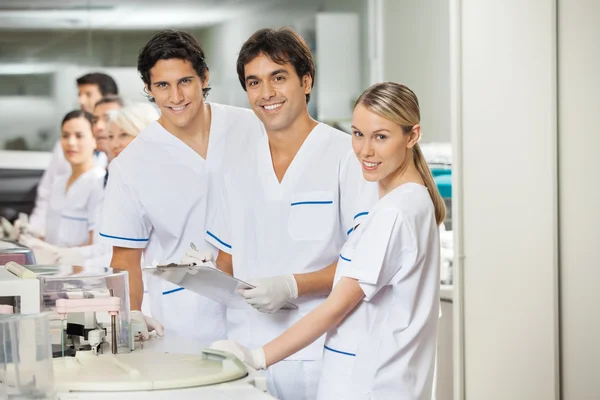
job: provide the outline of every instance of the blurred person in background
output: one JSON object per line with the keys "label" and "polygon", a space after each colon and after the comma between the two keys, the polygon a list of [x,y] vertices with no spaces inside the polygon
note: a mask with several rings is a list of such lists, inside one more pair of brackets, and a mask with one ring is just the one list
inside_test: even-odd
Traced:
{"label": "blurred person in background", "polygon": [[109,114],[115,110],[117,110],[124,106],[124,101],[119,96],[113,95],[105,96],[97,102],[94,108],[93,117],[93,131],[97,145],[97,150],[105,154],[109,163],[113,156],[110,149],[111,145],[109,139],[108,128]]}
{"label": "blurred person in background", "polygon": [[[26,231],[35,236],[44,236],[46,228],[45,223],[48,206],[48,202],[51,195],[51,189],[54,185],[54,180],[58,177],[67,175],[71,172],[70,165],[66,160],[59,140],[54,147],[50,163],[43,175],[37,189],[37,195],[35,205],[33,210],[27,221],[24,219],[19,219],[15,224],[15,228],[13,231],[13,238],[18,239],[20,232]],[[113,78],[108,75],[101,73],[92,73],[81,76],[77,80],[78,92],[78,99],[81,109],[89,113],[94,112],[94,105],[104,97],[118,95],[118,87]],[[104,168],[107,164],[107,156],[101,152],[95,152],[95,164]]]}
{"label": "blurred person in background", "polygon": [[[103,122],[103,128],[107,133],[107,148],[115,157],[123,151],[127,146],[138,134],[142,130],[159,118],[158,112],[154,106],[146,103],[132,103],[122,108],[114,109],[107,114],[107,118]],[[54,256],[54,263],[62,265],[74,265],[81,266],[87,269],[101,269],[109,267],[112,254],[112,247],[100,241],[98,231],[95,231],[91,245],[72,247],[57,247],[50,250]],[[102,218],[103,210],[102,200],[97,206],[95,220],[99,222]],[[109,176],[107,171],[103,185],[104,187]],[[96,110],[102,105],[99,101]],[[108,102],[103,104],[112,104]]]}
{"label": "blurred person in background", "polygon": [[86,112],[93,113],[95,105],[103,98],[110,95],[118,95],[118,86],[112,77],[106,74],[100,73],[90,73],[77,78],[78,96],[79,107]]}
{"label": "blurred person in background", "polygon": [[71,173],[55,178],[51,189],[46,216],[46,233],[43,240],[29,234],[23,234],[18,241],[35,250],[50,251],[49,245],[68,247],[87,245],[92,243],[96,212],[96,208],[102,198],[104,169],[95,165],[94,154],[96,143],[92,130],[93,120],[92,114],[82,110],[76,110],[68,113],[63,119],[61,126],[62,133],[60,141],[65,158],[70,166]]}

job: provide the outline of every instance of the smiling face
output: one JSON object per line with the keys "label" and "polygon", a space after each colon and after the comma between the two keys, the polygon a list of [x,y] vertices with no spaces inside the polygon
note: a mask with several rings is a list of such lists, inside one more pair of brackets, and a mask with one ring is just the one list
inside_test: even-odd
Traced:
{"label": "smiling face", "polygon": [[117,157],[121,153],[125,147],[127,147],[135,137],[135,136],[119,126],[117,123],[111,123],[109,129],[109,139],[111,150],[113,157]]}
{"label": "smiling face", "polygon": [[265,55],[261,54],[244,66],[245,83],[249,102],[254,112],[263,123],[267,132],[283,132],[291,128],[298,119],[307,113],[306,94],[311,93],[312,79],[309,75],[299,78],[294,68],[290,63],[280,64],[274,62]]}
{"label": "smiling face", "polygon": [[96,144],[92,131],[91,123],[85,118],[79,117],[68,120],[62,125],[61,143],[66,160],[72,165],[80,165],[92,161],[94,151]]}
{"label": "smiling face", "polygon": [[204,105],[203,90],[208,84],[208,75],[205,81],[201,80],[190,62],[179,59],[158,60],[150,70],[150,85],[145,88],[154,99],[161,112],[161,122],[167,131],[174,133],[179,130],[185,130],[195,125],[202,117],[201,111]]}
{"label": "smiling face", "polygon": [[388,182],[400,177],[406,168],[410,149],[417,143],[420,136],[420,126],[416,125],[410,133],[406,134],[401,126],[369,110],[362,105],[358,105],[354,110],[352,121],[352,143],[353,149],[362,167],[363,174],[366,180],[373,182]]}
{"label": "smiling face", "polygon": [[109,114],[110,112],[121,108],[120,104],[115,102],[109,102],[95,106],[93,120],[94,122],[93,131],[96,141],[98,150],[101,151],[110,156],[110,145],[108,135],[107,125]]}

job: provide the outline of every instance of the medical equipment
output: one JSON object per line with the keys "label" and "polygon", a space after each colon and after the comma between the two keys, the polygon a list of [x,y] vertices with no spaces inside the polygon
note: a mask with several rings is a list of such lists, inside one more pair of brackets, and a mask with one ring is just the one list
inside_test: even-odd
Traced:
{"label": "medical equipment", "polygon": [[[51,312],[52,343],[55,356],[62,356],[65,351],[69,354],[89,350],[102,351],[103,346],[110,347],[113,352],[124,353],[130,352],[134,347],[132,331],[130,325],[128,275],[125,271],[118,272],[110,270],[104,273],[90,272],[74,272],[73,267],[39,266],[27,267],[36,273],[41,285],[42,310]],[[64,328],[65,316],[67,322]]]}
{"label": "medical equipment", "polygon": [[[39,293],[27,296],[34,297],[42,313],[31,317],[44,316],[46,326],[28,330],[32,333],[41,332],[46,341],[48,353],[47,359],[55,358],[42,374],[46,382],[50,378],[60,400],[72,399],[109,399],[134,398],[143,392],[144,399],[162,399],[169,395],[175,395],[179,398],[234,399],[272,399],[263,391],[267,389],[264,379],[232,356],[212,351],[201,351],[201,344],[169,332],[165,338],[152,338],[142,346],[138,341],[136,351],[131,351],[135,346],[129,325],[127,273],[110,271],[105,274],[95,274],[77,273],[70,268],[51,266],[29,266],[10,270],[20,270],[22,278],[0,266],[0,286],[4,283],[5,272],[11,278],[9,282],[28,281],[36,283]],[[29,351],[38,347],[32,345],[34,338],[22,336],[22,342]],[[0,313],[12,311],[0,306]],[[7,368],[0,368],[0,374],[4,373]],[[26,316],[0,316],[1,318]],[[15,366],[7,369],[15,372]],[[66,331],[62,326],[67,321]]]}
{"label": "medical equipment", "polygon": [[[74,354],[78,351],[101,350],[101,343],[112,347],[115,339],[118,354],[129,352],[135,347],[130,327],[128,278],[127,272],[114,272],[110,270],[105,273],[93,273],[77,272],[74,267],[58,266],[24,266],[10,262],[5,266],[0,268],[0,290],[2,303],[13,306],[16,313],[29,314],[49,312],[51,341],[53,348],[53,354],[57,357]],[[110,298],[119,298],[118,315],[109,315],[112,311],[104,308],[90,309],[106,302],[115,301]],[[61,319],[60,314],[66,316]],[[80,307],[73,308],[74,304]]]}
{"label": "medical equipment", "polygon": [[0,240],[0,265],[4,265],[10,261],[13,261],[19,264],[24,265],[32,265],[36,263],[33,251],[30,249],[15,242],[7,240]]}
{"label": "medical equipment", "polygon": [[[251,289],[255,286],[231,276],[219,270],[215,267],[214,263],[209,261],[200,265],[194,264],[178,264],[172,263],[165,265],[159,265],[143,268],[143,270],[153,275],[222,304],[235,308],[252,309],[238,292],[241,289]],[[294,303],[287,302],[281,309],[296,309],[298,308]]]}
{"label": "medical equipment", "polygon": [[15,313],[28,314],[36,314],[40,312],[41,301],[40,290],[40,282],[32,275],[31,271],[25,269],[19,264],[9,261],[6,266],[0,266],[0,304],[12,307]]}
{"label": "medical equipment", "polygon": [[52,358],[48,333],[49,329],[49,322],[47,314],[25,315],[15,314],[11,315],[0,315],[0,341],[2,345],[0,349],[0,399],[54,399],[54,379]]}

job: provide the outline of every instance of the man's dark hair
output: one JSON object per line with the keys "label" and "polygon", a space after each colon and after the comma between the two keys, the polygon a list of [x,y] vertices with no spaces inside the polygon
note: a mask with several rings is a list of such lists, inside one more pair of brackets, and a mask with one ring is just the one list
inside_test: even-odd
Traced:
{"label": "man's dark hair", "polygon": [[[315,64],[310,50],[300,35],[290,28],[284,28],[277,30],[267,28],[258,30],[245,42],[240,51],[237,61],[237,71],[239,80],[244,90],[246,90],[245,73],[245,66],[257,57],[263,54],[276,63],[281,65],[289,63],[294,67],[296,73],[300,79],[302,85],[302,79],[305,75],[309,75],[312,79],[311,89],[314,85],[315,79]],[[306,95],[306,104],[310,99],[310,93]]]}
{"label": "man's dark hair", "polygon": [[84,75],[77,79],[77,85],[83,85],[88,84],[97,85],[102,96],[113,95],[118,95],[118,87],[116,83],[113,78],[108,75],[101,73],[90,73],[85,75]]}
{"label": "man's dark hair", "polygon": [[[143,82],[149,87],[151,86],[150,71],[159,60],[178,59],[190,62],[203,83],[207,78],[207,74],[209,70],[205,60],[205,54],[199,42],[190,34],[186,32],[177,30],[164,30],[154,35],[141,50],[138,57],[137,67]],[[210,87],[205,87],[203,92],[205,99],[210,89]],[[154,101],[153,97],[149,96],[150,101]]]}
{"label": "man's dark hair", "polygon": [[83,118],[87,120],[90,124],[90,126],[93,126],[93,116],[92,114],[82,110],[73,110],[65,115],[61,123],[61,127],[67,122],[70,120],[78,118]]}
{"label": "man's dark hair", "polygon": [[94,107],[96,107],[103,104],[115,103],[122,107],[124,106],[124,102],[122,98],[116,95],[107,95],[109,96],[105,96],[102,98],[97,102],[96,103]]}

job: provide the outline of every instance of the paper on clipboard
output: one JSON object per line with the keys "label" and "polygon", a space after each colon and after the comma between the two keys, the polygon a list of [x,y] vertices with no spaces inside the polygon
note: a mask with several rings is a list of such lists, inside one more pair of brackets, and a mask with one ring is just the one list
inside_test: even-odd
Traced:
{"label": "paper on clipboard", "polygon": [[[212,262],[197,265],[193,264],[189,265],[171,264],[143,268],[144,271],[174,284],[178,285],[199,295],[203,296],[232,308],[251,308],[244,299],[237,291],[239,289],[249,289],[255,287],[248,283],[233,277],[215,268]],[[288,302],[281,308],[287,310],[299,308],[294,304]]]}

